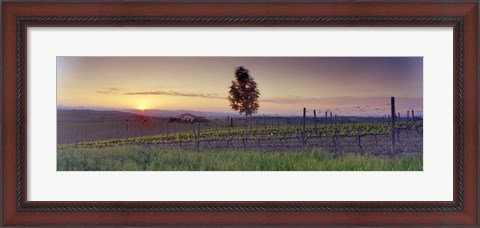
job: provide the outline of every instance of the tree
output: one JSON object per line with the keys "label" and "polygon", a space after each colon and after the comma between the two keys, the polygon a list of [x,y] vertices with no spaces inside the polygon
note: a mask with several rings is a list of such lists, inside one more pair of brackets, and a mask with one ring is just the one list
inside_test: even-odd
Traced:
{"label": "tree", "polygon": [[242,66],[235,68],[235,79],[230,87],[230,90],[228,94],[228,99],[230,103],[230,107],[241,114],[245,114],[246,119],[248,119],[248,116],[256,113],[259,107],[258,99],[260,95],[260,93],[257,87],[257,83],[255,82],[253,77],[251,77],[248,70]]}

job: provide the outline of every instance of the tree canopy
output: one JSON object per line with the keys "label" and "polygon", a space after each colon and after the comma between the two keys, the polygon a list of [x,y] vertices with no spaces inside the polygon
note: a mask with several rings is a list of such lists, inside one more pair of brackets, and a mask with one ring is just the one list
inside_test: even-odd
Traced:
{"label": "tree canopy", "polygon": [[228,94],[228,99],[230,103],[230,107],[241,114],[245,114],[247,116],[257,112],[260,107],[258,101],[260,93],[257,87],[257,83],[253,80],[255,79],[249,74],[249,70],[242,66],[235,68],[235,80],[232,81],[232,85],[230,86],[230,90]]}

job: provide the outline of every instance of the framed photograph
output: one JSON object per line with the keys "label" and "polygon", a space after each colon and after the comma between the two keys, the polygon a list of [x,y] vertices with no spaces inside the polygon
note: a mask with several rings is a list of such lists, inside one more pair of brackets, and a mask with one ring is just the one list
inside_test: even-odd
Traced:
{"label": "framed photograph", "polygon": [[313,2],[38,2],[2,2],[2,59],[2,226],[145,226],[170,225],[263,226],[267,225],[330,226],[478,226],[478,2],[345,2],[339,3]]}

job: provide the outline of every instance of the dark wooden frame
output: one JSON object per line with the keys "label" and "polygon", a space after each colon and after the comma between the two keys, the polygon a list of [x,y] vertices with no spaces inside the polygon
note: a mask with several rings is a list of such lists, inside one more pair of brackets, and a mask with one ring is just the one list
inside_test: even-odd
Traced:
{"label": "dark wooden frame", "polygon": [[[251,3],[120,3],[116,2],[96,3],[63,2],[59,3],[11,2],[2,3],[2,47],[2,163],[2,225],[18,226],[51,225],[222,225],[395,225],[437,225],[478,226],[478,37],[478,2],[465,2],[436,2],[430,3],[412,2],[378,3],[291,3],[287,2]],[[25,32],[27,26],[449,26],[454,28],[454,71],[452,75],[454,86],[454,200],[450,202],[27,202],[26,197],[26,92],[26,51]]]}

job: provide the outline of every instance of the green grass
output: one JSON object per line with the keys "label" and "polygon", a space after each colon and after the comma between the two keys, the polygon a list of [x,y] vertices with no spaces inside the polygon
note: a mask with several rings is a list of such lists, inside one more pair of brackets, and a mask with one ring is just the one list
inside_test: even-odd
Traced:
{"label": "green grass", "polygon": [[405,156],[394,159],[385,159],[369,156],[362,156],[348,155],[334,158],[317,148],[307,152],[269,152],[236,150],[226,151],[203,151],[199,152],[174,149],[149,148],[137,146],[117,146],[103,149],[87,148],[77,148],[59,149],[57,155],[57,170],[62,171],[166,171],[421,171],[423,167],[422,156]]}

